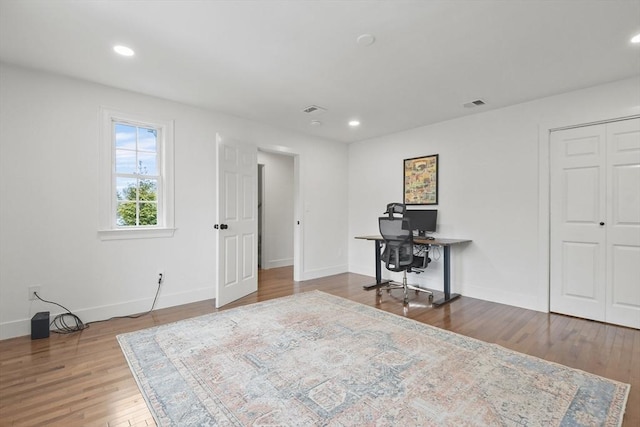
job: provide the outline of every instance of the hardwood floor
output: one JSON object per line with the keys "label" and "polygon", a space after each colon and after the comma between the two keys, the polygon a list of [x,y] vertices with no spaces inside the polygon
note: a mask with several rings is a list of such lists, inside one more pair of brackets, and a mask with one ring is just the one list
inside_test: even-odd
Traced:
{"label": "hardwood floor", "polygon": [[[136,426],[155,425],[115,338],[118,334],[167,323],[216,311],[211,300],[156,311],[137,319],[116,319],[92,325],[82,332],[69,335],[52,334],[48,339],[34,340],[24,337],[0,341],[0,425],[40,426],[45,425],[76,426]],[[559,315],[541,313],[464,297],[442,308],[429,308],[426,295],[420,294],[413,299],[406,316],[425,323],[609,378],[628,383],[632,385],[623,426],[640,426],[640,331]],[[382,304],[376,304],[375,291],[363,291],[362,285],[372,281],[370,277],[350,273],[302,282],[293,282],[291,267],[260,271],[259,291],[231,304],[227,308],[317,289],[401,315],[403,311],[400,296],[384,294]]]}

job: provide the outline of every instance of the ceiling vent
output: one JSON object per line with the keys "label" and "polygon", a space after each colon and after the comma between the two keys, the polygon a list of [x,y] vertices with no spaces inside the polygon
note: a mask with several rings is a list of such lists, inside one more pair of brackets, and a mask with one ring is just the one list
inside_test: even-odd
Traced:
{"label": "ceiling vent", "polygon": [[471,101],[464,104],[462,105],[466,108],[471,108],[484,105],[486,104],[485,101],[484,101],[480,99],[476,99],[478,100]]}
{"label": "ceiling vent", "polygon": [[327,111],[325,108],[314,105],[311,105],[301,110],[305,113],[314,115],[318,115],[323,113]]}

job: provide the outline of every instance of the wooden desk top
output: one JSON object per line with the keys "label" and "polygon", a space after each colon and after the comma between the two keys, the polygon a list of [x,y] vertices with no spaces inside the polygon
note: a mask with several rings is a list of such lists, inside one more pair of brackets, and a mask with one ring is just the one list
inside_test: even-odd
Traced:
{"label": "wooden desk top", "polygon": [[[467,239],[455,239],[443,238],[437,237],[432,240],[420,237],[414,236],[412,241],[416,244],[427,244],[435,246],[451,246],[457,244],[471,242],[471,240]],[[384,239],[379,235],[371,235],[369,236],[356,236],[355,239],[374,240],[383,241]]]}

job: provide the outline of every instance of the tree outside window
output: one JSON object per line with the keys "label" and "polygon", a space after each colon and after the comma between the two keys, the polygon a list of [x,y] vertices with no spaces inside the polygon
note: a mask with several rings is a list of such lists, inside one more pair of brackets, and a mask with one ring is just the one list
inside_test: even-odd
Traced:
{"label": "tree outside window", "polygon": [[115,184],[117,204],[116,209],[116,227],[135,227],[158,226],[158,197],[160,193],[161,177],[159,173],[158,157],[159,146],[158,129],[128,123],[114,122],[114,134]]}

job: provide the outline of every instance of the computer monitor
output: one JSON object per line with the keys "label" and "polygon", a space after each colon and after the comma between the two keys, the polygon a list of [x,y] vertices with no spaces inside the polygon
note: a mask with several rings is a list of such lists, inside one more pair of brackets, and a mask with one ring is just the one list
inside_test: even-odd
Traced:
{"label": "computer monitor", "polygon": [[419,236],[424,236],[428,233],[436,232],[437,218],[437,210],[406,210],[404,214],[404,218],[409,218],[412,231],[417,231]]}

